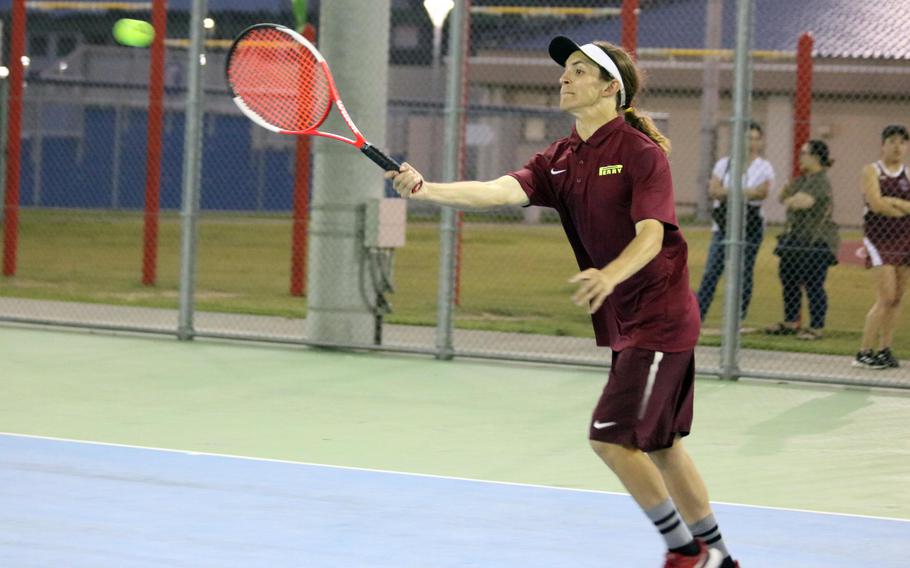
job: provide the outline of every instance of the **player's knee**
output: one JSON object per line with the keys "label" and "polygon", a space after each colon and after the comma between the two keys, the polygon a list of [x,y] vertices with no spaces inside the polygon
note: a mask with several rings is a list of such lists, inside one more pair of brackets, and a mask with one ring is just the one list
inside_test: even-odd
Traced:
{"label": "player's knee", "polygon": [[661,470],[675,469],[684,462],[685,454],[683,450],[676,445],[670,448],[649,452],[648,454],[654,464]]}
{"label": "player's knee", "polygon": [[649,456],[656,466],[660,469],[664,469],[670,466],[673,460],[672,452],[665,450],[655,451],[649,452]]}
{"label": "player's knee", "polygon": [[884,312],[890,311],[900,304],[900,295],[895,290],[889,289],[879,290],[875,305],[872,308]]}
{"label": "player's knee", "polygon": [[603,442],[595,440],[589,440],[592,449],[608,466],[614,463],[633,450],[622,445]]}

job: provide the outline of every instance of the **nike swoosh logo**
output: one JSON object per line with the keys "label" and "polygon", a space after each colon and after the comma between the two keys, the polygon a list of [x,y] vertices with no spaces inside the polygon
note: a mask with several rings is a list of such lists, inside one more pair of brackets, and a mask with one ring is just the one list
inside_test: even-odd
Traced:
{"label": "nike swoosh logo", "polygon": [[592,426],[596,429],[604,429],[613,426],[617,424],[615,421],[605,422],[600,422],[595,420]]}
{"label": "nike swoosh logo", "polygon": [[553,175],[557,175],[563,173],[567,171],[566,169],[559,170],[553,169],[551,167],[551,174]]}

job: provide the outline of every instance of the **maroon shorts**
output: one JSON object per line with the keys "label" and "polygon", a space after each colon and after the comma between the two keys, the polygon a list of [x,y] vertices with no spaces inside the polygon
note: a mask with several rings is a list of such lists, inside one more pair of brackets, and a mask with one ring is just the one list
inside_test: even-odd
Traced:
{"label": "maroon shorts", "polygon": [[676,437],[689,435],[693,416],[694,382],[694,350],[675,353],[665,353],[635,348],[629,348],[612,354],[612,364],[607,383],[593,414],[589,437],[593,440],[634,447],[646,452],[669,448]]}
{"label": "maroon shorts", "polygon": [[905,240],[874,240],[867,237],[863,239],[867,254],[866,257],[866,267],[869,268],[886,265],[901,266],[910,266],[910,244]]}

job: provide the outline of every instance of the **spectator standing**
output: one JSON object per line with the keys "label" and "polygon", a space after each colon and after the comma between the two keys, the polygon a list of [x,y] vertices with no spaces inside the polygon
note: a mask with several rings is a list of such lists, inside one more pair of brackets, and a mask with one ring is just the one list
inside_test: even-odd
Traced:
{"label": "spectator standing", "polygon": [[[761,156],[764,145],[763,131],[758,123],[751,121],[749,131],[749,145],[748,164],[743,179],[743,193],[747,201],[742,295],[741,302],[741,317],[745,318],[751,299],[754,281],[753,276],[756,257],[763,238],[765,221],[762,211],[762,204],[774,186],[775,172],[770,162]],[[713,300],[718,282],[724,271],[726,222],[727,216],[727,197],[733,185],[730,173],[730,157],[726,156],[717,161],[714,167],[708,190],[709,196],[714,199],[712,213],[712,235],[705,268],[697,294],[701,317],[703,321]]]}
{"label": "spectator standing", "polygon": [[[809,140],[801,149],[799,157],[800,175],[782,189],[778,199],[786,208],[786,224],[784,232],[780,235],[774,252],[780,258],[779,273],[783,291],[784,321],[765,329],[766,333],[777,335],[793,335],[802,340],[822,339],[827,309],[827,296],[824,286],[829,267],[837,263],[836,252],[840,243],[837,228],[833,221],[833,206],[832,189],[826,172],[833,164],[827,144],[820,140]],[[800,330],[799,317],[803,288],[807,295],[811,320],[810,327]]]}
{"label": "spectator standing", "polygon": [[[908,149],[908,129],[901,125],[889,125],[882,131],[881,159],[864,167],[862,184],[866,206],[864,217],[864,244],[867,252],[866,265],[874,275],[877,297],[866,317],[861,345],[853,363],[857,367],[880,369],[899,367],[899,363],[891,349],[897,314],[910,277],[910,191],[910,179],[904,162]],[[878,351],[873,351],[873,346],[877,341]]]}

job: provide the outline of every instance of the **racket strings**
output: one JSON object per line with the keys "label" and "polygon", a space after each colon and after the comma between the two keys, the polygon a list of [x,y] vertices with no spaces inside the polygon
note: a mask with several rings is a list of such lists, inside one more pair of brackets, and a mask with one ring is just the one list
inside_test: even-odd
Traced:
{"label": "racket strings", "polygon": [[301,131],[317,126],[323,119],[332,101],[329,80],[322,66],[311,51],[282,31],[271,28],[258,28],[251,31],[237,43],[228,66],[228,77],[235,94],[241,98],[246,106],[267,122],[284,130]]}

